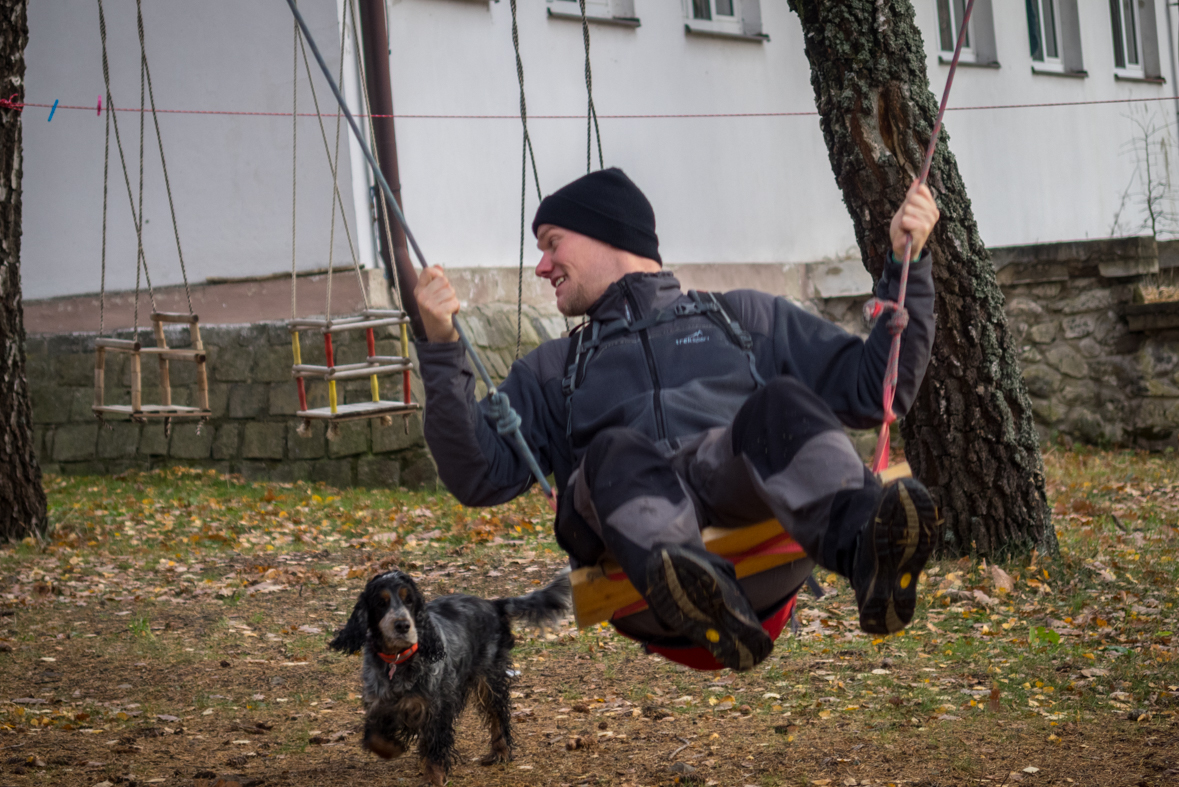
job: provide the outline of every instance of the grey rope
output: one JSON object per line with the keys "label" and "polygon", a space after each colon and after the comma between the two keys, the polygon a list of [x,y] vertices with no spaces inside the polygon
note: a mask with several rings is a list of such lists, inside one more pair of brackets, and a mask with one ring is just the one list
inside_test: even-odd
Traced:
{"label": "grey rope", "polygon": [[102,241],[101,250],[100,305],[100,319],[99,336],[101,337],[104,333],[105,288],[106,274],[107,228],[109,177],[109,152],[111,117],[109,105],[105,123],[104,164],[103,195]]}
{"label": "grey rope", "polygon": [[[391,187],[381,172],[369,146],[365,143],[363,135],[313,38],[305,20],[293,0],[286,0],[303,33],[338,104],[362,150],[373,174],[386,196],[390,207],[402,228],[413,251],[423,269],[428,267],[428,263],[400,208],[394,199]],[[506,395],[501,397],[484,364],[459,321],[455,320],[454,327],[464,348],[488,390],[489,396],[506,411],[503,419],[497,419],[497,430],[501,423],[508,427],[512,426],[507,420],[512,409]],[[553,499],[553,491],[517,424],[514,429],[509,432],[513,445],[537,481],[546,497]]]}
{"label": "grey rope", "polygon": [[522,61],[520,52],[517,19],[517,7],[516,0],[511,0],[510,4],[512,20],[512,39],[515,52],[516,67],[520,92],[519,101],[522,126],[522,155],[519,256],[517,304],[517,330],[515,358],[520,358],[522,346],[522,298],[524,267],[524,252],[526,220],[527,169],[530,158],[539,201],[543,198],[533,149],[527,125],[527,114]]}
{"label": "grey rope", "polygon": [[[102,0],[97,0],[99,10],[100,36],[102,44],[102,51],[103,71],[108,117],[113,124],[117,149],[119,153],[120,163],[136,229],[138,245],[138,254],[142,256],[142,226],[138,218],[134,196],[127,167],[112,96],[110,86],[108,57],[106,43],[106,29],[105,18]],[[138,309],[138,285],[136,295],[136,320]],[[139,274],[139,259],[137,255],[137,282]],[[135,328],[136,332],[138,326],[136,321]]]}
{"label": "grey rope", "polygon": [[[144,157],[145,115],[142,111],[139,114],[139,159],[138,182],[138,211],[136,215],[137,224],[142,228],[144,216],[143,201],[144,169]],[[144,251],[142,239],[142,231],[138,237],[138,245],[136,265],[136,282],[134,310],[133,330],[137,335],[140,286],[140,269],[146,269]],[[143,67],[141,50],[141,65],[140,106],[141,110],[145,103],[145,73]],[[154,311],[154,293],[152,297]]]}
{"label": "grey rope", "polygon": [[587,90],[588,105],[587,110],[587,173],[591,172],[591,153],[592,147],[591,128],[596,136],[600,169],[604,169],[604,164],[599,126],[592,94],[592,76],[590,56],[590,38],[586,10],[585,0],[579,0],[582,23],[585,54],[585,79]]}
{"label": "grey rope", "polygon": [[293,68],[292,85],[293,95],[292,118],[292,234],[291,298],[292,314],[292,320],[297,319],[297,209],[297,136],[298,114],[297,96],[298,90],[298,74],[299,40],[300,32],[297,22],[294,26],[293,49]]}
{"label": "grey rope", "polygon": [[[344,213],[343,202],[339,189],[336,164],[333,160],[331,149],[327,136],[312,76],[302,35],[299,40],[304,64],[308,78],[325,152],[332,174],[334,196],[333,209],[333,222],[336,202],[340,207],[342,220],[351,255],[355,259],[356,253],[347,219]],[[330,262],[328,267],[329,297],[331,281],[331,267]],[[367,295],[365,295],[365,301],[367,309]],[[337,162],[338,160],[338,145],[337,147]],[[326,77],[331,80],[330,74]]]}
{"label": "grey rope", "polygon": [[146,52],[142,11],[142,0],[137,0],[137,17],[138,31],[141,48],[142,66],[146,78],[148,95],[151,107],[151,113],[156,134],[162,169],[172,224],[189,313],[193,314],[193,308],[190,288],[183,256],[174,203],[156,108],[149,65]]}
{"label": "grey rope", "polygon": [[[367,75],[360,40],[360,27],[357,19],[356,4],[353,0],[348,0],[359,79],[362,89],[362,93],[370,140],[375,140],[376,136],[367,84]],[[377,188],[376,192],[380,207],[380,215],[377,219],[383,230],[386,244],[392,262],[394,250],[390,218],[384,192]],[[398,267],[394,264],[389,266],[392,274],[392,287],[390,288],[395,307],[401,307]]]}

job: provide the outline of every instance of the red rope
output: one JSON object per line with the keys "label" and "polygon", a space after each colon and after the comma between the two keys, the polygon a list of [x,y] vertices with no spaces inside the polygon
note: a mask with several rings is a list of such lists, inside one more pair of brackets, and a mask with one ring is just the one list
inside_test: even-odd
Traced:
{"label": "red rope", "polygon": [[[887,367],[883,383],[883,421],[879,435],[872,466],[873,472],[879,473],[889,466],[890,424],[896,420],[893,405],[899,373],[899,358],[902,333],[908,322],[908,314],[905,308],[908,275],[911,261],[913,239],[910,233],[906,238],[897,300],[893,302],[876,301],[871,307],[876,316],[885,311],[894,312],[888,326],[892,337]],[[923,185],[928,177],[954,77],[965,38],[974,0],[967,0],[953,57],[935,123],[931,134],[918,180],[919,185]]]}
{"label": "red rope", "polygon": [[[948,108],[944,111],[980,111],[1127,104],[1177,100],[1173,96],[1122,99],[981,105]],[[599,119],[693,119],[803,117],[818,116],[818,111],[791,112],[622,114],[599,114]],[[519,115],[475,114],[373,114],[353,116],[360,118],[379,118],[441,120],[519,120]],[[158,109],[159,114],[217,115],[226,116],[292,117],[289,112],[264,112],[215,110]],[[10,99],[0,99],[0,108],[19,111],[25,107],[50,108],[52,103],[20,103]],[[547,115],[529,115],[529,119],[562,120],[584,120],[584,115],[551,114]],[[58,110],[91,110],[93,106],[59,105]],[[150,112],[150,108],[118,107],[115,112]],[[296,117],[316,117],[315,113],[297,113]],[[334,113],[322,113],[323,118],[334,118]]]}

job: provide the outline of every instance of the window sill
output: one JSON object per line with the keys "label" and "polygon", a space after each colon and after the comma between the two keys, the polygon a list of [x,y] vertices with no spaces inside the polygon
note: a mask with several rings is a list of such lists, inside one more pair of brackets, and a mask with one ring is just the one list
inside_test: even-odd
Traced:
{"label": "window sill", "polygon": [[695,27],[688,23],[684,24],[686,34],[708,37],[764,43],[769,42],[771,37],[767,34],[755,34],[733,33],[710,29]]}
{"label": "window sill", "polygon": [[1122,73],[1115,71],[1114,76],[1115,80],[1120,81],[1156,84],[1165,84],[1166,80],[1161,76],[1147,76],[1140,74],[1126,73]]}
{"label": "window sill", "polygon": [[[988,62],[982,62],[970,60],[965,60],[960,58],[958,65],[961,67],[996,69],[1000,69],[1000,63],[996,61]],[[939,64],[944,65],[950,65],[952,62],[952,56],[947,58],[944,54],[939,54]]]}
{"label": "window sill", "polygon": [[1089,75],[1087,71],[1082,70],[1078,71],[1069,71],[1062,69],[1047,67],[1033,63],[1031,70],[1033,74],[1069,78],[1085,78]]}
{"label": "window sill", "polygon": [[[634,28],[641,26],[641,22],[639,18],[618,17],[604,17],[588,15],[585,18],[587,22],[592,23]],[[581,22],[582,16],[579,14],[555,11],[548,7],[547,14],[549,18]]]}

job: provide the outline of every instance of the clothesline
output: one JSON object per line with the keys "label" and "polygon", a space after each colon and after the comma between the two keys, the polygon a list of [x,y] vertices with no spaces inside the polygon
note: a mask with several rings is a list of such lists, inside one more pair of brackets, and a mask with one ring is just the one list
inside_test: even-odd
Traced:
{"label": "clothesline", "polygon": [[[983,111],[1128,104],[1173,101],[1179,102],[1176,96],[1076,101],[1000,104],[948,107],[946,111]],[[797,117],[818,116],[818,111],[790,112],[700,113],[598,114],[599,119],[633,120],[638,119],[704,119]],[[408,120],[506,120],[519,121],[519,114],[435,114],[399,113],[391,115],[374,114],[370,115],[354,114],[358,118],[388,118]],[[291,117],[291,112],[267,112],[232,110],[158,109],[157,114],[169,114],[230,116]],[[26,108],[51,108],[53,103],[16,102],[5,99],[0,101],[0,107],[19,110]],[[585,114],[564,114],[536,115],[529,113],[529,119],[544,120],[584,120]],[[100,112],[100,107],[62,104],[55,102],[58,110],[80,110]],[[148,110],[136,107],[116,107],[115,112],[142,112]],[[298,117],[316,117],[315,113],[296,113]],[[322,113],[325,118],[335,117],[335,113]]]}

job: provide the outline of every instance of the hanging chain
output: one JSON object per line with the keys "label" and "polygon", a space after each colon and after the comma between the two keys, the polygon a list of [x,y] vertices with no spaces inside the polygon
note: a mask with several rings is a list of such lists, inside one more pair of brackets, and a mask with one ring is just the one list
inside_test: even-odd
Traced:
{"label": "hanging chain", "polygon": [[604,164],[599,125],[592,95],[592,76],[590,56],[590,39],[585,0],[579,0],[582,23],[584,47],[585,51],[585,79],[587,90],[587,173],[591,172],[591,165],[592,137],[596,135],[599,163],[599,168],[604,170]]}
{"label": "hanging chain", "polygon": [[527,125],[527,114],[522,61],[519,44],[516,0],[510,0],[512,23],[512,38],[515,54],[516,67],[520,92],[519,97],[520,115],[522,126],[522,160],[521,183],[519,260],[517,290],[517,330],[515,358],[520,358],[522,346],[522,308],[526,214],[527,170],[530,158],[532,167],[538,200],[542,199],[542,195],[534,153]]}
{"label": "hanging chain", "polygon": [[[138,31],[141,48],[142,66],[146,79],[148,95],[153,123],[156,135],[169,208],[188,309],[190,315],[194,312],[182,249],[173,197],[160,130],[149,65],[146,52],[142,11],[142,0],[137,0],[137,17]],[[153,309],[155,308],[153,295]]]}
{"label": "hanging chain", "polygon": [[[352,25],[358,74],[361,86],[365,112],[373,156],[379,162],[377,151],[375,126],[373,120],[360,34],[360,26],[357,19],[356,3],[349,0],[350,16]],[[402,308],[399,284],[399,273],[394,262],[394,249],[388,205],[383,191],[379,188],[373,187],[379,201],[380,211],[377,222],[382,228],[391,263],[392,283],[391,292],[395,308]]]}

